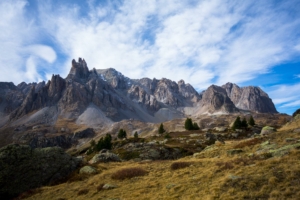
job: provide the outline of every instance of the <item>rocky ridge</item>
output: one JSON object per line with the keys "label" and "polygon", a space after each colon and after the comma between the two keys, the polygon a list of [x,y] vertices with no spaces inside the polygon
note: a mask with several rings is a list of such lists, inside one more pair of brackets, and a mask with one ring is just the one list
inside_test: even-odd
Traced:
{"label": "rocky ridge", "polygon": [[[213,85],[203,92],[199,93],[189,84],[181,80],[177,82],[164,78],[159,80],[154,78],[130,79],[114,69],[89,69],[85,60],[79,57],[78,61],[72,60],[70,71],[66,79],[54,74],[49,82],[31,83],[28,84],[23,82],[16,86],[12,83],[0,82],[0,127],[19,127],[21,126],[30,127],[41,124],[55,126],[59,121],[66,120],[72,121],[79,125],[98,128],[111,126],[112,123],[127,119],[139,120],[139,121],[155,123],[191,116],[195,117],[205,114],[220,114],[236,113],[246,110],[261,113],[277,113],[276,109],[272,101],[267,94],[257,87],[252,86],[241,88],[234,84],[228,83],[222,87]],[[60,141],[69,140],[61,137]]]}

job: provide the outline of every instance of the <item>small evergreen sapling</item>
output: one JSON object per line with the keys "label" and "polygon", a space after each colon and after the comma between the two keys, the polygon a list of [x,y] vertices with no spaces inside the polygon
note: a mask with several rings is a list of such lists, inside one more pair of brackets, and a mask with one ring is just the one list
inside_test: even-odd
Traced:
{"label": "small evergreen sapling", "polygon": [[138,135],[137,131],[135,131],[134,136],[135,139],[138,139]]}
{"label": "small evergreen sapling", "polygon": [[255,124],[255,122],[252,116],[252,114],[249,119],[248,125],[249,123],[250,126],[254,126]]}
{"label": "small evergreen sapling", "polygon": [[162,123],[161,123],[159,128],[158,131],[159,134],[163,134],[165,131],[165,130]]}

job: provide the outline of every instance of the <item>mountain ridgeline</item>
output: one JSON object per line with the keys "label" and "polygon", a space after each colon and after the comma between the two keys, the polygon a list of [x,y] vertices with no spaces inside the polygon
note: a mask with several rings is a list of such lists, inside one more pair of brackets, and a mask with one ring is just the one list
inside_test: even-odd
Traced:
{"label": "mountain ridgeline", "polygon": [[219,114],[243,112],[248,111],[262,113],[277,113],[276,109],[272,101],[265,92],[258,87],[251,86],[247,87],[240,87],[234,84],[230,83],[220,86],[213,85],[200,94],[190,85],[181,80],[177,83],[171,80],[164,78],[159,80],[146,78],[138,79],[130,79],[114,69],[89,69],[84,59],[79,58],[77,63],[73,58],[71,69],[67,77],[63,78],[58,75],[53,75],[51,79],[47,82],[33,83],[28,84],[23,82],[16,86],[12,83],[4,82],[0,82],[0,128],[6,125],[11,126],[16,126],[29,123],[36,124],[40,123],[54,125],[59,118],[70,119],[74,120],[78,124],[85,124],[89,126],[98,126],[108,124],[125,119],[134,119],[146,122],[161,122],[187,116],[195,116],[205,114]]}

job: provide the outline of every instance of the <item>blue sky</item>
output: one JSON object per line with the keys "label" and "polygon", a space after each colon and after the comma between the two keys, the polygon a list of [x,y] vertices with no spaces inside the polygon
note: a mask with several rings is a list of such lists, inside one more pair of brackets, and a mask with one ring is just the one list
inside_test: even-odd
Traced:
{"label": "blue sky", "polygon": [[177,81],[182,79],[191,84],[199,91],[203,90],[212,84],[222,85],[229,81],[242,86],[254,85],[259,86],[268,93],[276,105],[278,111],[290,114],[300,106],[300,0],[277,1],[273,0],[256,1],[250,0],[192,0],[188,1],[176,0],[146,0],[142,1],[130,0],[103,0],[97,1],[61,0],[0,0],[0,7],[0,81],[12,81],[17,84],[23,81],[28,82],[36,82],[49,79],[52,74],[59,74],[65,78],[71,66],[71,59],[81,57],[85,59],[90,69],[114,68],[130,78],[140,78],[144,77],[157,78],[165,77]]}

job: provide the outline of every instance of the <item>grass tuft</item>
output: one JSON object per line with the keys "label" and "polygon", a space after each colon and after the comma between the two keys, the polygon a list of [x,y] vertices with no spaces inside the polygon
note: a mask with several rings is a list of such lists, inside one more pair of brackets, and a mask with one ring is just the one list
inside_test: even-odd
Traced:
{"label": "grass tuft", "polygon": [[89,191],[88,189],[82,189],[78,191],[77,194],[78,196],[87,194]]}
{"label": "grass tuft", "polygon": [[175,170],[185,168],[190,166],[192,164],[189,162],[176,162],[172,163],[170,167],[171,167],[171,170]]}
{"label": "grass tuft", "polygon": [[238,148],[242,148],[250,146],[253,146],[262,142],[261,141],[259,138],[254,138],[252,139],[248,139],[250,140],[243,141],[239,143],[232,148],[236,148],[234,149]]}
{"label": "grass tuft", "polygon": [[106,185],[102,183],[103,184],[99,184],[97,187],[97,192],[101,191],[103,188],[104,185]]}
{"label": "grass tuft", "polygon": [[148,172],[145,170],[141,168],[137,167],[133,167],[131,168],[127,168],[119,170],[113,174],[112,174],[111,178],[113,179],[120,180],[128,179],[139,176],[143,176],[147,174]]}

